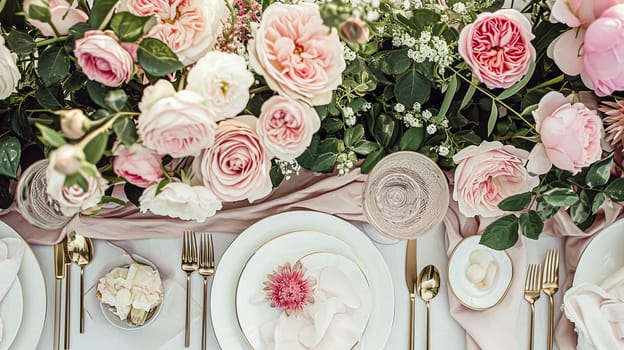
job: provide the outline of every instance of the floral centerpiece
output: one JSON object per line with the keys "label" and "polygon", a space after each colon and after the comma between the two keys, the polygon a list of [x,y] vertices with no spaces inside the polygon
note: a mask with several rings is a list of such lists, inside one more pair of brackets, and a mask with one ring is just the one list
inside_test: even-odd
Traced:
{"label": "floral centerpiece", "polygon": [[367,0],[308,2],[301,1],[207,0],[162,1],[102,0],[69,2],[63,0],[2,1],[0,60],[0,109],[3,113],[0,166],[2,198],[7,198],[8,179],[16,176],[22,150],[50,158],[48,192],[61,203],[65,214],[96,213],[103,203],[120,200],[110,197],[110,186],[123,182],[127,199],[146,212],[202,221],[220,209],[223,202],[260,199],[303,168],[344,175],[360,161],[364,174],[386,155],[397,150],[421,151],[453,174],[453,196],[463,214],[497,218],[484,232],[482,243],[499,250],[514,245],[520,233],[535,240],[548,220],[561,211],[582,228],[589,227],[603,207],[624,199],[624,182],[621,178],[624,97],[624,0],[527,0],[522,8],[494,0]]}

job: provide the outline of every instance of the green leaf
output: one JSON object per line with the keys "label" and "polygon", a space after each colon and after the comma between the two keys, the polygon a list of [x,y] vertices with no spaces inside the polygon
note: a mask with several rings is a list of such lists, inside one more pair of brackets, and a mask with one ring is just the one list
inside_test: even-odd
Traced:
{"label": "green leaf", "polygon": [[21,145],[18,139],[12,136],[7,136],[0,139],[0,174],[13,178],[17,178],[17,170],[19,166],[21,155]]}
{"label": "green leaf", "polygon": [[342,129],[344,125],[343,121],[337,118],[330,117],[323,120],[322,125],[322,127],[326,132],[331,134],[335,133],[341,129]]}
{"label": "green leaf", "polygon": [[543,193],[542,196],[545,202],[553,206],[558,207],[565,206],[569,206],[573,205],[578,202],[579,199],[577,193],[573,190],[569,188],[555,188],[550,190]]}
{"label": "green leaf", "polygon": [[476,90],[476,85],[477,87],[478,82],[475,82],[473,78],[473,83],[470,84],[461,102],[460,106],[460,110],[462,110],[472,102],[472,97],[473,97]]}
{"label": "green leaf", "polygon": [[444,97],[442,104],[438,113],[439,118],[444,118],[452,102],[458,87],[458,82],[457,77],[454,75],[451,77],[446,91]]}
{"label": "green leaf", "polygon": [[513,96],[517,94],[521,89],[525,87],[532,77],[535,70],[536,66],[535,62],[531,62],[528,70],[525,76],[520,80],[510,87],[506,89],[498,95],[498,100],[503,100]]}
{"label": "green leaf", "polygon": [[178,59],[177,55],[163,42],[157,39],[151,38],[145,38],[140,42],[137,53],[138,62],[145,71],[147,73],[156,77],[160,77],[174,72],[185,67]]}
{"label": "green leaf", "polygon": [[37,83],[35,93],[35,98],[40,105],[44,108],[54,110],[63,108],[57,97],[61,94],[60,86],[56,85],[48,87],[41,83]]}
{"label": "green leaf", "polygon": [[103,196],[100,202],[100,204],[113,203],[123,206],[127,203],[121,199],[115,197],[109,196]]}
{"label": "green leaf", "polygon": [[67,143],[64,138],[61,133],[46,126],[42,124],[35,124],[41,133],[40,140],[45,144],[52,147],[57,148]]}
{"label": "green leaf", "polygon": [[113,130],[120,141],[125,145],[129,146],[135,143],[137,139],[136,127],[131,117],[121,117],[113,122]]}
{"label": "green leaf", "polygon": [[599,192],[594,198],[591,210],[592,214],[596,214],[599,210],[603,203],[605,202],[606,198],[604,192]]}
{"label": "green leaf", "polygon": [[48,2],[47,1],[44,3],[40,1],[36,3],[33,1],[30,5],[28,9],[28,17],[32,19],[40,21],[48,24],[51,20],[51,14]]}
{"label": "green leaf", "polygon": [[506,198],[499,202],[498,206],[501,210],[508,211],[519,211],[524,209],[528,207],[531,202],[532,196],[532,192],[524,192],[526,193],[517,194]]}
{"label": "green leaf", "polygon": [[86,161],[92,164],[97,164],[103,155],[107,145],[108,139],[108,133],[100,133],[96,136],[85,146],[84,151],[86,157]]}
{"label": "green leaf", "polygon": [[388,146],[390,143],[394,135],[396,123],[394,118],[384,114],[381,114],[377,119],[374,126],[372,131],[373,135],[379,144],[383,146]]}
{"label": "green leaf", "polygon": [[128,12],[118,12],[111,18],[110,26],[121,42],[136,42],[142,37],[145,31],[144,29],[152,17],[151,16],[143,17],[136,16]]}
{"label": "green leaf", "polygon": [[330,153],[339,153],[338,146],[339,148],[338,143],[339,145],[338,139],[331,137],[329,137],[320,142],[318,146],[317,153],[317,154]]}
{"label": "green leaf", "polygon": [[615,180],[608,185],[605,190],[606,195],[610,198],[616,201],[624,201],[624,178],[620,178]]}
{"label": "green leaf", "polygon": [[9,208],[13,201],[13,195],[11,192],[10,180],[9,177],[4,176],[0,176],[0,208],[5,209]]}
{"label": "green leaf", "polygon": [[171,181],[171,179],[167,176],[161,180],[158,184],[154,196],[156,196],[160,194],[166,185],[167,186]]}
{"label": "green leaf", "polygon": [[364,135],[365,131],[363,125],[359,124],[355,126],[347,129],[346,130],[344,136],[344,142],[346,147],[352,147],[362,139]]}
{"label": "green leaf", "polygon": [[369,173],[375,166],[386,154],[386,150],[383,148],[379,148],[379,149],[369,154],[368,155],[365,159],[361,166],[361,171],[364,175],[365,174]]}
{"label": "green leaf", "polygon": [[593,164],[588,171],[586,178],[586,183],[591,189],[597,186],[601,186],[607,183],[609,179],[611,174],[611,170],[613,162],[613,153],[608,157]]}
{"label": "green leaf", "polygon": [[581,191],[579,197],[579,201],[575,204],[570,207],[570,211],[571,217],[575,223],[575,224],[579,224],[585,222],[591,213],[591,209],[588,195],[586,191]]}
{"label": "green leaf", "polygon": [[519,217],[519,221],[520,227],[522,234],[528,238],[533,239],[538,239],[543,230],[544,222],[538,213],[534,210],[530,210],[529,212],[524,213]]}
{"label": "green leaf", "polygon": [[381,147],[378,143],[365,140],[361,140],[352,148],[355,153],[362,155],[367,155],[372,152],[380,148]]}
{"label": "green leaf", "polygon": [[79,173],[77,173],[70,175],[66,176],[64,184],[64,187],[70,187],[74,185],[78,185],[84,192],[88,192],[89,183],[88,182],[85,178],[84,176]]}
{"label": "green leaf", "polygon": [[402,49],[394,50],[384,52],[375,56],[375,59],[379,59],[380,63],[379,67],[384,74],[391,75],[396,75],[404,73],[412,65],[414,61],[407,55],[408,49],[406,48]]}
{"label": "green leaf", "polygon": [[121,111],[128,101],[128,97],[124,90],[120,89],[114,89],[116,90],[111,90],[106,93],[104,100],[105,105],[114,111]]}
{"label": "green leaf", "polygon": [[537,201],[537,205],[536,210],[537,212],[544,221],[549,219],[553,217],[559,210],[560,208],[557,206],[553,206],[543,201],[543,199]]}
{"label": "green leaf", "polygon": [[88,81],[86,85],[87,87],[87,91],[91,100],[101,107],[105,108],[109,108],[105,101],[105,96],[109,90],[102,85],[96,82],[92,81]]}
{"label": "green leaf", "polygon": [[39,74],[46,86],[51,86],[60,83],[69,73],[70,67],[70,63],[67,57],[67,54],[63,48],[59,46],[52,46],[45,49],[41,54],[39,58],[38,67]]}
{"label": "green leaf", "polygon": [[29,35],[18,30],[12,29],[6,38],[6,42],[8,47],[14,52],[22,56],[26,56],[32,53],[35,49],[36,45],[34,39]]}
{"label": "green leaf", "polygon": [[143,189],[139,187],[127,182],[124,186],[124,193],[127,199],[136,206],[139,207],[140,203],[139,199],[143,193]]}
{"label": "green leaf", "polygon": [[410,128],[405,132],[401,138],[399,148],[405,151],[418,151],[422,145],[424,138],[424,132],[423,128]]}
{"label": "green leaf", "polygon": [[275,165],[273,165],[270,170],[270,177],[272,184],[274,188],[278,186],[283,182],[284,176],[279,166]]}
{"label": "green leaf", "polygon": [[120,0],[94,0],[93,5],[89,14],[89,24],[92,29],[101,29],[105,28],[114,13],[115,7]]}
{"label": "green leaf", "polygon": [[488,119],[487,130],[487,134],[489,137],[493,131],[496,124],[496,122],[498,118],[498,109],[494,99],[492,99],[492,101],[490,113]]}
{"label": "green leaf", "polygon": [[313,171],[322,173],[331,172],[333,169],[337,156],[335,153],[324,153],[319,155],[316,159],[312,168]]}
{"label": "green leaf", "polygon": [[480,240],[480,244],[496,250],[504,250],[512,247],[517,242],[518,238],[519,220],[515,215],[511,214],[499,219],[491,223],[485,230]]}
{"label": "green leaf", "polygon": [[397,101],[402,104],[407,108],[410,108],[416,102],[423,104],[429,99],[430,95],[431,85],[428,79],[414,69],[412,68],[405,74],[398,78],[394,87],[394,91]]}

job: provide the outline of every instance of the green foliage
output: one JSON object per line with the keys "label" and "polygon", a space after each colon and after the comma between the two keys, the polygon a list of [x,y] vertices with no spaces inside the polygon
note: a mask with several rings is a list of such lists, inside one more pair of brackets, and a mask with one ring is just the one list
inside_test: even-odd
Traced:
{"label": "green foliage", "polygon": [[504,250],[512,247],[516,243],[518,239],[519,220],[515,215],[511,214],[498,219],[488,226],[481,237],[480,243],[490,248],[497,250]]}
{"label": "green foliage", "polygon": [[67,56],[67,53],[64,47],[60,46],[50,46],[43,51],[40,55],[38,64],[39,74],[45,85],[47,87],[60,83],[69,73],[70,67],[70,62]]}
{"label": "green foliage", "polygon": [[177,55],[164,43],[158,39],[150,38],[144,38],[138,46],[137,54],[138,62],[145,71],[147,73],[155,77],[161,77],[183,68],[182,64],[178,59]]}
{"label": "green foliage", "polygon": [[112,30],[122,42],[135,42],[141,38],[146,31],[148,24],[152,18],[151,16],[145,17],[136,16],[128,12],[117,12],[112,18],[110,24]]}
{"label": "green foliage", "polygon": [[2,175],[13,178],[17,178],[17,168],[18,170],[21,154],[21,145],[18,139],[12,136],[7,136],[0,138],[0,175]]}

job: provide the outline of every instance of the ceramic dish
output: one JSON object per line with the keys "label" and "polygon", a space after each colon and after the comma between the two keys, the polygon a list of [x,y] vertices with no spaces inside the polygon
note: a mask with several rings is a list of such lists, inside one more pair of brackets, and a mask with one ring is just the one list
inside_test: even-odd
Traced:
{"label": "ceramic dish", "polygon": [[[510,256],[505,252],[493,250],[483,245],[479,244],[480,236],[477,235],[466,238],[456,245],[449,260],[448,269],[449,286],[451,291],[462,305],[470,309],[479,311],[488,309],[496,305],[502,301],[510,288],[513,275],[513,267]],[[467,278],[467,270],[469,266],[470,256],[472,252],[481,250],[491,255],[497,267],[497,271],[490,288],[483,290],[480,289]]]}
{"label": "ceramic dish", "polygon": [[18,277],[16,279],[0,304],[0,320],[2,320],[4,329],[2,329],[3,336],[0,342],[0,350],[8,350],[13,342],[18,333],[20,325],[22,321],[23,309],[23,297],[21,284]]}
{"label": "ceramic dish", "polygon": [[574,276],[573,287],[585,282],[595,284],[599,284],[607,277],[611,275],[624,266],[624,254],[621,253],[624,251],[624,220],[619,220],[595,235],[591,242],[587,246],[581,256]]}

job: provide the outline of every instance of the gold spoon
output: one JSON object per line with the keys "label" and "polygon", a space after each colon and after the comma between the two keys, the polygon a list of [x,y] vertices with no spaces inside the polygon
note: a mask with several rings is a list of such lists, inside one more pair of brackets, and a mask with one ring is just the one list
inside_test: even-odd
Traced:
{"label": "gold spoon", "polygon": [[421,271],[419,276],[418,291],[419,295],[425,302],[427,307],[426,318],[427,319],[426,326],[426,349],[430,350],[430,301],[436,297],[439,291],[440,283],[440,277],[438,269],[432,265],[426,265]]}
{"label": "gold spoon", "polygon": [[84,237],[73,232],[70,235],[70,239],[67,245],[68,252],[67,253],[73,263],[77,264],[80,268],[80,334],[84,333],[84,268],[92,261],[94,253],[93,241],[88,237]]}

